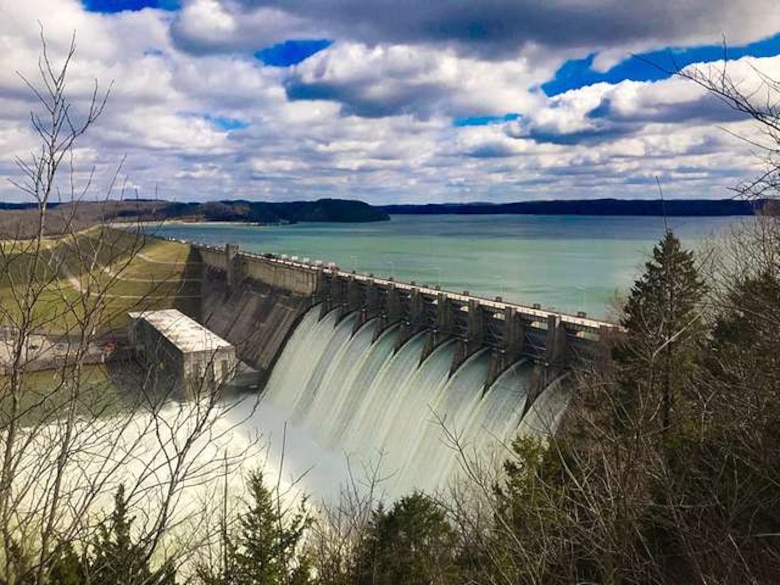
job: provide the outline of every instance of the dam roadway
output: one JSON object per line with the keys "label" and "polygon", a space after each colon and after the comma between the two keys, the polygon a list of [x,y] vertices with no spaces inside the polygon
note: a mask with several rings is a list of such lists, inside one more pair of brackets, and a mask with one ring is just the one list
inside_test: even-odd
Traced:
{"label": "dam roadway", "polygon": [[378,319],[377,337],[389,327],[397,327],[396,351],[413,336],[420,334],[426,337],[421,362],[443,342],[454,340],[457,345],[450,369],[451,375],[472,355],[485,348],[490,351],[490,365],[484,388],[488,388],[508,367],[522,359],[534,360],[537,391],[566,372],[573,363],[592,358],[602,347],[605,339],[621,331],[614,323],[589,318],[583,314],[573,315],[505,301],[500,297],[490,299],[441,289],[437,287],[341,270],[334,264],[304,261],[275,255],[243,252],[231,244],[221,247],[192,243],[192,248],[202,267],[202,292],[200,321],[235,345],[241,358],[258,369],[266,380],[293,330],[304,314],[318,304],[323,315],[334,311],[341,319],[348,314],[356,314],[355,331],[369,320]]}

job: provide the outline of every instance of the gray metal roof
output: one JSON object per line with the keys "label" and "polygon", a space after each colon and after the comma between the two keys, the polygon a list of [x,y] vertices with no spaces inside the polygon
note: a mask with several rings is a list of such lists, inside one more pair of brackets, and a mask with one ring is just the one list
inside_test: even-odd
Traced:
{"label": "gray metal roof", "polygon": [[212,351],[222,348],[230,348],[231,344],[191,318],[175,309],[168,309],[129,313],[129,315],[133,320],[140,319],[144,320],[156,329],[184,353],[207,351]]}

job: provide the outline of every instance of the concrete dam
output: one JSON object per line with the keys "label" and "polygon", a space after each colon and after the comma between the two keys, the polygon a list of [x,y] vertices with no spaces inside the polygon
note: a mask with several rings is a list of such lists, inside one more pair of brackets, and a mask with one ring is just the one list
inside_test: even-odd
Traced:
{"label": "concrete dam", "polygon": [[486,299],[427,286],[341,271],[334,265],[242,252],[231,244],[223,248],[193,244],[202,266],[201,322],[234,345],[240,358],[260,371],[264,402],[293,426],[313,435],[319,444],[362,463],[380,460],[389,493],[398,495],[415,488],[432,489],[442,486],[458,466],[457,453],[450,443],[455,435],[468,453],[478,453],[496,441],[509,439],[517,432],[546,433],[555,428],[571,395],[564,379],[572,363],[593,358],[601,339],[615,332],[614,324],[508,303],[499,298]]}

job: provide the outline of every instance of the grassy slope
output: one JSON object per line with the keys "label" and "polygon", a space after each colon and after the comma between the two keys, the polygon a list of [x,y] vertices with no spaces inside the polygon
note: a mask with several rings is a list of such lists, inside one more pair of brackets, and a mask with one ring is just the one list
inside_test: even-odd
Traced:
{"label": "grassy slope", "polygon": [[[73,382],[77,378],[72,368],[60,369],[25,373],[22,379],[21,403],[19,407],[19,419],[23,425],[51,422],[65,415],[67,406],[74,404],[79,415],[103,416],[113,414],[122,410],[127,396],[120,392],[119,386],[105,366],[101,365],[83,366],[78,379],[78,389],[74,391]],[[11,382],[7,377],[0,376],[0,420],[8,420],[7,412],[9,396],[4,387]]]}
{"label": "grassy slope", "polygon": [[40,332],[58,334],[73,331],[80,319],[95,307],[99,307],[98,333],[122,329],[127,325],[127,312],[155,308],[170,308],[186,302],[194,303],[199,293],[199,283],[188,274],[187,265],[190,249],[186,244],[143,238],[139,235],[118,230],[103,230],[91,229],[71,236],[47,240],[37,263],[34,262],[34,251],[28,242],[0,242],[0,302],[3,325],[18,326],[22,304],[31,296],[24,294],[26,281],[36,265],[33,283],[41,292],[33,301],[34,328]]}

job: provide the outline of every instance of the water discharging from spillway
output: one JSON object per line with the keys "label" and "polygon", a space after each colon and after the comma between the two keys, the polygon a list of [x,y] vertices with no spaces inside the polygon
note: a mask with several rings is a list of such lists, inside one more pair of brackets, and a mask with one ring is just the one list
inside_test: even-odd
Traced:
{"label": "water discharging from spillway", "polygon": [[[357,317],[354,313],[338,320],[334,311],[321,318],[321,307],[315,307],[306,314],[288,342],[270,377],[260,408],[272,411],[275,419],[288,423],[288,436],[306,433],[317,447],[303,447],[304,453],[289,451],[289,458],[319,456],[301,466],[333,465],[334,459],[349,461],[352,472],[381,465],[382,490],[394,498],[415,489],[432,490],[444,487],[459,469],[459,456],[451,439],[456,435],[468,454],[477,454],[498,441],[509,441],[517,432],[548,433],[555,427],[569,399],[564,385],[554,384],[545,390],[523,417],[531,379],[532,363],[521,361],[509,368],[484,392],[489,360],[488,350],[475,353],[450,376],[456,341],[444,342],[421,362],[425,334],[418,334],[395,351],[397,327],[380,332],[378,320],[370,320],[355,331]],[[346,476],[335,480],[345,482]]]}

